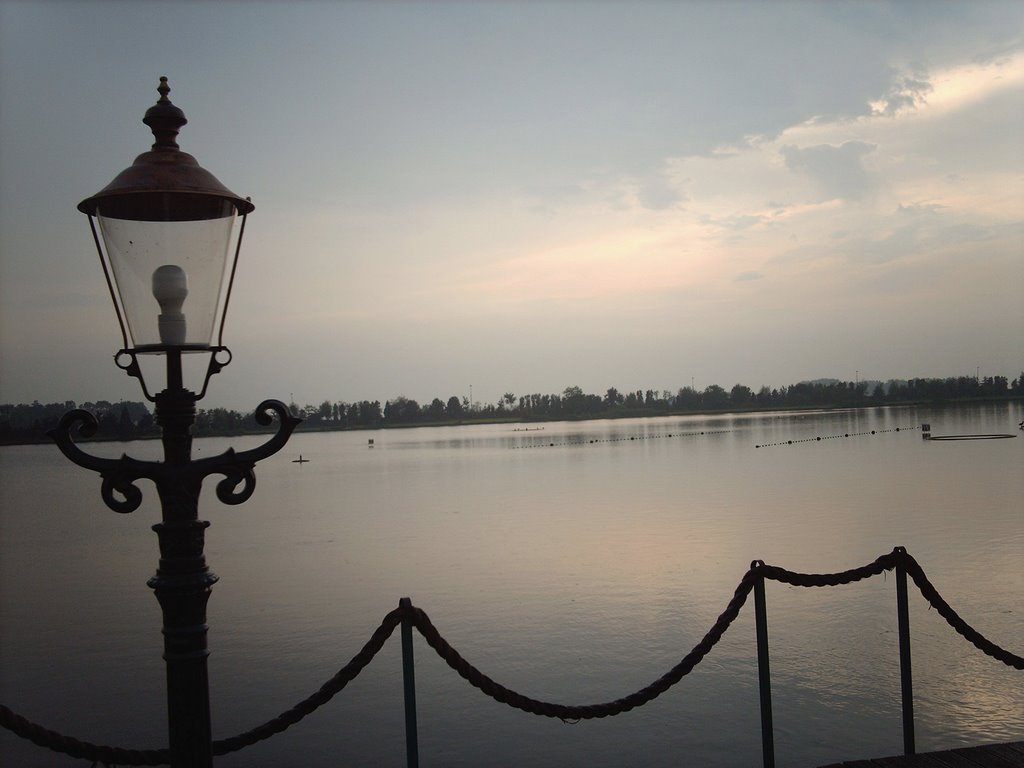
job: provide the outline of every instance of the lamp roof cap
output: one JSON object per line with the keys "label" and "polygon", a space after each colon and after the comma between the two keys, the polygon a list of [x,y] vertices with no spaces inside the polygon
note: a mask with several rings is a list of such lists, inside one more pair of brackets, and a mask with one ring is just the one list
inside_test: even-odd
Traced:
{"label": "lamp roof cap", "polygon": [[[159,100],[146,111],[143,121],[152,131],[155,140],[150,150],[139,155],[131,165],[116,176],[112,182],[95,194],[79,203],[78,210],[90,216],[97,215],[102,203],[104,208],[135,211],[146,208],[144,196],[182,196],[183,212],[173,218],[180,220],[214,218],[198,211],[213,211],[217,206],[197,205],[201,198],[189,199],[199,195],[206,199],[215,198],[231,203],[239,214],[247,214],[254,210],[252,202],[230,191],[213,174],[201,167],[194,157],[180,150],[176,138],[180,128],[188,122],[182,110],[168,99],[170,89],[165,76],[160,78]],[[137,218],[134,213],[123,218]]]}

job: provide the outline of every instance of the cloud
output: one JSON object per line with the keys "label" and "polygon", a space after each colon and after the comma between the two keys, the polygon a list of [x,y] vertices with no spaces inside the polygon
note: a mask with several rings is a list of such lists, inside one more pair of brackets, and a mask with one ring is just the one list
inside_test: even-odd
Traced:
{"label": "cloud", "polygon": [[733,279],[737,282],[742,282],[753,281],[763,279],[764,275],[760,272],[754,271],[747,271],[739,274]]}
{"label": "cloud", "polygon": [[754,227],[767,221],[767,217],[760,215],[733,215],[717,221],[716,223],[728,229],[735,231],[743,231]]}
{"label": "cloud", "polygon": [[686,196],[680,192],[665,173],[657,173],[644,180],[637,193],[637,198],[641,205],[650,210],[662,210],[673,207],[678,203],[686,200]]}
{"label": "cloud", "polygon": [[905,215],[912,216],[918,216],[941,212],[946,206],[937,204],[919,203],[901,204],[898,207],[898,212]]}
{"label": "cloud", "polygon": [[[999,60],[984,68],[974,61],[931,73],[898,71],[859,118],[814,118],[790,126],[775,136],[748,136],[715,152],[665,157],[657,170],[645,176],[607,174],[587,180],[586,190],[549,220],[546,241],[456,281],[462,294],[502,295],[498,304],[523,300],[565,301],[614,297],[623,302],[669,289],[694,288],[704,297],[722,301],[755,301],[820,284],[837,288],[874,270],[899,268],[926,274],[935,249],[944,243],[969,254],[972,248],[991,239],[1007,243],[1010,223],[1020,215],[1007,207],[1007,191],[1013,188],[1014,167],[962,162],[967,149],[954,139],[963,131],[950,129],[969,121],[992,140],[1007,129],[1006,114],[985,108],[996,100],[1009,100],[1019,91],[1021,58]],[[987,95],[980,101],[972,96],[971,82]]]}
{"label": "cloud", "polygon": [[804,173],[813,180],[826,199],[837,198],[847,200],[860,199],[875,186],[875,182],[862,165],[863,158],[877,149],[876,145],[858,140],[849,140],[838,146],[823,144],[802,148],[792,145],[783,146],[779,151],[789,169]]}
{"label": "cloud", "polygon": [[892,85],[884,97],[870,104],[872,115],[883,115],[892,117],[903,111],[916,108],[924,104],[926,95],[933,90],[931,82],[919,73],[897,76]]}

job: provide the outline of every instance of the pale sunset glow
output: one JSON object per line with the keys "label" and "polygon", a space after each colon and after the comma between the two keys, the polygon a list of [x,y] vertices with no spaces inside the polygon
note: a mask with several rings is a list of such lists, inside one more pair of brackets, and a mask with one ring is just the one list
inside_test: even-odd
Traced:
{"label": "pale sunset glow", "polygon": [[[507,391],[558,392],[572,384],[589,391],[743,382],[754,388],[819,377],[877,379],[986,373],[1014,377],[1021,368],[1024,268],[1024,12],[1017,3],[670,3],[388,4],[336,3],[180,4],[169,20],[153,5],[83,1],[0,4],[1,172],[0,402],[130,397],[117,368],[83,370],[71,361],[108,358],[119,341],[78,203],[149,145],[141,119],[163,74],[189,119],[178,140],[223,182],[254,201],[226,338],[235,354],[233,390],[218,390],[222,404],[245,408],[269,392],[293,392],[301,402],[463,395],[473,383],[478,398],[491,403]],[[158,15],[165,32],[156,40],[143,34]],[[922,329],[945,344],[922,343]]]}
{"label": "pale sunset glow", "polygon": [[927,107],[921,111],[924,118],[947,111],[955,111],[977,106],[988,100],[1002,95],[1019,96],[1024,83],[1024,52],[1017,51],[993,61],[981,64],[968,63],[937,72],[932,79],[930,90],[923,96]]}

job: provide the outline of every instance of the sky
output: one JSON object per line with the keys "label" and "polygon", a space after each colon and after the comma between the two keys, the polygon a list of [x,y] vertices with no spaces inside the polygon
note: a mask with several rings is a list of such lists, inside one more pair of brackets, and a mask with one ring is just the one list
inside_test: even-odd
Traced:
{"label": "sky", "polygon": [[212,381],[204,405],[250,410],[267,397],[306,403],[462,396],[493,403],[504,394],[557,393],[572,385],[586,391],[782,385],[825,376],[845,380],[1018,374],[1024,359],[1024,2],[538,2],[198,2],[0,0],[0,403],[142,399],[137,384],[112,363],[122,341],[85,217],[76,209],[153,142],[141,116],[156,101],[159,76],[168,76],[172,100],[189,117],[178,143],[233,191],[253,200],[224,336],[234,361]]}

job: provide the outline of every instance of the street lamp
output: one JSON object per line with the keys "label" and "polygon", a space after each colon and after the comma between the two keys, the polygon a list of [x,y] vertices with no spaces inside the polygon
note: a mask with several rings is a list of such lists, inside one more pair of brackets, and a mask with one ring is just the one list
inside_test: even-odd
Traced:
{"label": "street lamp", "polygon": [[[108,508],[123,514],[137,510],[143,496],[134,483],[142,478],[154,481],[161,504],[162,522],[153,526],[159,540],[160,560],[156,574],[148,581],[162,607],[167,683],[170,764],[176,768],[206,768],[212,765],[207,656],[206,602],[217,578],[204,562],[204,535],[209,523],[198,519],[198,500],[203,480],[211,474],[223,475],[215,490],[222,503],[239,504],[249,499],[255,487],[254,464],[283,448],[298,421],[279,400],[266,400],[257,407],[256,420],[265,426],[278,419],[277,433],[259,448],[192,461],[191,428],[195,420],[196,404],[205,394],[210,379],[231,361],[230,351],[222,344],[223,326],[246,218],[253,203],[232,193],[175,142],[179,130],[188,120],[168,98],[167,77],[161,77],[157,104],[146,111],[143,122],[151,128],[156,142],[106,187],[77,206],[88,217],[121,331],[123,346],[114,359],[119,368],[139,380],[145,397],[155,404],[155,420],[162,430],[164,462],[99,458],[86,453],[75,444],[71,432],[90,437],[98,426],[94,415],[78,409],[66,413],[51,435],[68,460],[101,474],[101,495]],[[204,352],[210,357],[199,395],[184,387],[181,355]],[[137,358],[143,354],[164,356],[166,363],[166,388],[151,396]],[[242,220],[233,261],[228,260],[232,230],[239,215]]]}

